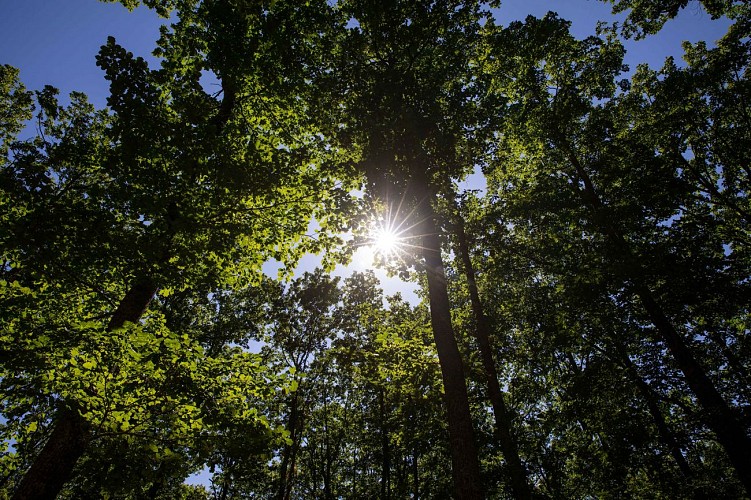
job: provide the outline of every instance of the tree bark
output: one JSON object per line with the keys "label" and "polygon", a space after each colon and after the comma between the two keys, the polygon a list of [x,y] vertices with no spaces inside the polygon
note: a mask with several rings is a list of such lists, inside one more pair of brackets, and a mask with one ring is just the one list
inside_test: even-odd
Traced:
{"label": "tree bark", "polygon": [[504,396],[499,383],[497,371],[493,357],[490,339],[492,329],[479,296],[474,270],[469,251],[469,247],[462,217],[457,211],[455,227],[455,235],[457,239],[459,256],[462,262],[470,296],[471,307],[475,321],[474,335],[477,341],[483,366],[489,398],[494,412],[496,434],[506,461],[510,475],[512,491],[515,498],[525,500],[532,498],[532,493],[527,480],[527,475],[518,453],[518,446],[513,434],[512,419],[504,400]]}
{"label": "tree bark", "polygon": [[90,431],[88,423],[75,409],[66,407],[59,411],[51,435],[29,471],[25,475],[14,495],[12,500],[54,500],[71,474],[76,462],[84,452],[90,439]]}
{"label": "tree bark", "polygon": [[452,461],[452,473],[455,492],[458,499],[480,499],[484,497],[480,481],[480,469],[477,449],[475,443],[463,365],[451,322],[448,292],[441,252],[441,246],[435,214],[428,193],[427,185],[418,186],[418,192],[427,194],[419,198],[417,214],[420,219],[422,250],[427,277],[431,319],[431,323],[440,364],[445,394]]}
{"label": "tree bark", "polygon": [[[77,462],[85,451],[92,437],[89,424],[80,414],[75,404],[64,403],[63,408],[58,413],[54,428],[47,442],[29,470],[27,471],[11,499],[16,500],[52,500],[56,498],[64,485],[70,478]],[[145,311],[158,289],[156,285],[150,278],[137,281],[126,294],[111,317],[107,331],[122,327],[127,322],[137,322]]]}
{"label": "tree bark", "polygon": [[749,495],[751,493],[751,440],[735,414],[716,388],[704,369],[696,359],[691,350],[658,303],[648,285],[642,279],[641,266],[625,239],[613,222],[603,212],[603,205],[587,172],[570,149],[564,146],[567,155],[583,187],[575,186],[585,204],[592,210],[594,217],[613,249],[625,265],[634,291],[662,340],[668,348],[702,409],[703,420],[714,433],[719,443],[725,450],[740,480]]}
{"label": "tree bark", "polygon": [[282,452],[283,456],[280,468],[280,482],[277,496],[278,500],[289,500],[291,494],[292,484],[292,480],[294,475],[296,455],[299,445],[300,433],[298,428],[299,412],[299,394],[296,390],[292,395],[290,403],[290,412],[287,424],[291,434],[290,435],[291,444],[284,447]]}
{"label": "tree bark", "polygon": [[624,367],[627,374],[636,385],[643,398],[652,417],[659,434],[663,442],[668,448],[678,467],[681,472],[686,479],[691,479],[694,474],[681,449],[674,435],[665,419],[661,409],[659,407],[658,398],[653,389],[638,373],[635,366],[626,355],[620,355],[620,361]]}
{"label": "tree bark", "polygon": [[381,448],[382,458],[381,462],[381,500],[390,500],[391,484],[391,479],[390,475],[391,469],[389,432],[387,426],[386,403],[385,392],[382,386],[378,392],[380,419]]}
{"label": "tree bark", "polygon": [[411,465],[412,469],[413,487],[413,498],[416,500],[420,498],[420,487],[419,474],[418,453],[415,448],[413,451]]}

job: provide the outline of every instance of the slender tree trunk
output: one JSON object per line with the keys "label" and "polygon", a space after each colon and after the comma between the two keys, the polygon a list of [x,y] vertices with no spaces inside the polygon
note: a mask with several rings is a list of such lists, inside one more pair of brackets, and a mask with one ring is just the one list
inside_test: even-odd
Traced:
{"label": "slender tree trunk", "polygon": [[380,411],[382,460],[381,469],[381,499],[386,500],[390,499],[390,470],[391,468],[389,435],[387,425],[386,404],[384,390],[381,386],[379,390],[379,403]]}
{"label": "slender tree trunk", "polygon": [[452,457],[452,474],[456,496],[460,499],[483,499],[483,491],[480,481],[480,469],[477,449],[475,443],[463,365],[451,322],[448,292],[441,252],[441,246],[435,214],[431,204],[427,182],[417,188],[419,194],[417,215],[420,219],[422,250],[427,278],[432,328],[442,373],[447,411],[450,445]]}
{"label": "slender tree trunk", "polygon": [[299,392],[295,391],[291,396],[290,407],[290,413],[287,426],[290,431],[291,444],[284,447],[282,461],[280,467],[280,482],[277,495],[278,500],[289,500],[291,494],[292,482],[294,475],[296,454],[299,446],[300,434],[298,420],[299,422]]}
{"label": "slender tree trunk", "polygon": [[727,361],[733,375],[737,381],[738,389],[747,400],[751,400],[751,377],[741,361],[728,345],[726,340],[715,330],[707,332],[709,337],[716,345],[720,350]]}
{"label": "slender tree trunk", "polygon": [[470,296],[471,307],[475,321],[474,335],[477,341],[484,370],[489,398],[494,412],[496,434],[508,466],[513,494],[515,498],[523,500],[533,498],[527,479],[527,474],[519,456],[517,443],[513,435],[512,419],[504,400],[504,396],[498,380],[498,375],[493,357],[490,339],[492,330],[480,299],[463,220],[457,209],[455,229],[455,234],[458,244],[458,253],[462,262]]}
{"label": "slender tree trunk", "polygon": [[331,488],[331,471],[333,459],[332,456],[329,432],[328,417],[328,407],[327,403],[328,395],[325,391],[324,394],[323,418],[324,442],[324,453],[323,476],[324,498],[327,500],[333,498]]}
{"label": "slender tree trunk", "polygon": [[643,282],[640,264],[613,221],[608,219],[602,211],[603,205],[588,174],[570,149],[565,147],[569,159],[583,187],[576,186],[584,202],[592,209],[596,222],[600,225],[610,244],[625,264],[633,289],[660,335],[661,339],[667,346],[702,409],[704,421],[716,436],[718,441],[725,450],[747,492],[751,495],[751,440],[735,414],[716,388],[682,337],[677,331],[654,297],[649,287]]}
{"label": "slender tree trunk", "polygon": [[678,467],[685,478],[689,479],[693,477],[693,472],[690,466],[686,460],[680,447],[673,433],[670,429],[659,406],[658,397],[650,386],[638,373],[633,363],[626,355],[620,355],[619,364],[623,365],[628,376],[636,385],[643,398],[654,421],[660,437],[663,442],[668,448]]}
{"label": "slender tree trunk", "polygon": [[[51,436],[31,467],[24,476],[12,498],[16,500],[52,500],[56,498],[64,485],[70,478],[77,462],[85,451],[92,437],[90,427],[74,405],[66,404],[58,413]],[[158,289],[151,279],[144,279],[137,282],[126,294],[113,314],[107,328],[108,332],[123,326],[125,322],[138,322]]]}
{"label": "slender tree trunk", "polygon": [[419,479],[419,473],[418,454],[417,450],[413,450],[412,462],[411,465],[412,469],[413,485],[413,497],[415,500],[419,499],[419,493],[420,495],[419,486],[420,488]]}

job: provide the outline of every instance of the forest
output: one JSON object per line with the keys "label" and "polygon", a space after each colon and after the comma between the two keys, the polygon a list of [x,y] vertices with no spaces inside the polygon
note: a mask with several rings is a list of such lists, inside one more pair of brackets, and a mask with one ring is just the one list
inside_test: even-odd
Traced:
{"label": "forest", "polygon": [[[109,37],[95,59],[110,88],[106,107],[98,108],[80,91],[64,97],[52,86],[29,90],[16,67],[0,66],[0,499],[445,499],[737,499],[751,497],[751,48],[751,5],[741,0],[604,0],[624,21],[603,20],[596,35],[578,39],[557,13],[501,24],[495,17],[503,2],[468,0],[105,0],[131,9],[148,7],[164,18],[153,65]],[[727,19],[729,28],[720,40],[684,44],[682,58],[667,58],[661,68],[625,65],[625,41],[653,37],[686,8],[703,8],[708,19]],[[332,275],[362,247],[372,248],[377,266],[416,286],[419,301],[384,292],[372,270]],[[298,263],[307,255],[319,255],[320,267],[300,272]],[[482,179],[482,188],[467,187],[469,177]]]}

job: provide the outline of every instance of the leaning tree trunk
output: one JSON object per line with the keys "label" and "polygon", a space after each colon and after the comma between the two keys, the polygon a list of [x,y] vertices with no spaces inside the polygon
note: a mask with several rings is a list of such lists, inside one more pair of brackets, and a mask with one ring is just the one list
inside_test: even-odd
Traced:
{"label": "leaning tree trunk", "polygon": [[431,204],[427,182],[423,180],[422,185],[417,186],[418,200],[417,217],[421,221],[419,225],[422,245],[422,252],[427,276],[431,321],[432,328],[442,374],[447,412],[454,487],[457,499],[479,499],[484,497],[480,481],[480,471],[477,447],[475,443],[463,365],[451,322],[449,297],[441,252],[441,245],[435,213]]}
{"label": "leaning tree trunk", "polygon": [[624,263],[635,293],[660,336],[675,360],[687,383],[702,409],[704,422],[714,433],[718,441],[725,451],[747,493],[751,494],[751,442],[745,429],[706,373],[704,369],[694,356],[689,346],[675,328],[655,298],[650,288],[642,279],[641,265],[623,236],[612,220],[608,219],[603,212],[603,205],[591,179],[570,148],[564,146],[569,161],[575,169],[578,180],[582,185],[581,189],[578,182],[573,183],[583,201],[592,211],[595,219],[614,251]]}
{"label": "leaning tree trunk", "polygon": [[633,362],[624,354],[619,354],[617,362],[623,366],[627,375],[635,384],[642,396],[652,417],[661,440],[665,446],[669,449],[670,453],[684,477],[689,480],[693,479],[694,474],[682,451],[659,406],[659,400],[657,395],[650,385],[640,376]]}
{"label": "leaning tree trunk", "polygon": [[474,334],[477,341],[484,370],[489,398],[494,412],[496,433],[501,449],[506,460],[510,476],[513,495],[518,499],[532,499],[532,494],[527,479],[527,474],[519,456],[518,446],[513,434],[512,419],[504,400],[504,396],[499,383],[497,370],[494,362],[490,340],[492,330],[480,299],[473,266],[469,251],[469,247],[462,217],[457,211],[454,230],[458,245],[457,250],[463,266],[470,297],[471,306],[475,322]]}
{"label": "leaning tree trunk", "polygon": [[[80,414],[76,405],[64,402],[63,408],[59,411],[50,437],[30,468],[24,476],[13,496],[12,500],[52,500],[56,498],[64,485],[70,478],[77,462],[85,451],[91,439],[91,430],[89,424]],[[107,332],[121,327],[127,322],[137,322],[147,308],[158,288],[151,279],[144,279],[137,282],[126,294],[113,314],[107,327]]]}
{"label": "leaning tree trunk", "polygon": [[[84,453],[91,435],[88,425],[73,405],[66,405],[57,418],[53,432],[39,455],[25,475],[11,500],[39,500],[54,499],[71,476],[77,462]],[[123,326],[125,322],[138,322],[159,288],[151,277],[143,276],[137,279],[120,303],[108,323],[107,332]],[[236,102],[236,84],[225,77],[222,81],[222,87],[224,94],[218,113],[213,120],[217,133],[221,133],[230,118]],[[169,214],[167,222],[170,226],[179,215]],[[169,245],[166,245],[162,259],[165,263],[168,259]],[[171,241],[173,233],[166,240]]]}

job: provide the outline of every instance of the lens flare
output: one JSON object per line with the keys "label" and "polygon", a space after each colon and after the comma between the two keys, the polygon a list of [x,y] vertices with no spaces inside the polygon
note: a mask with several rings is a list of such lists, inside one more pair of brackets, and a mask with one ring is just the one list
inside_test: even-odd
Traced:
{"label": "lens flare", "polygon": [[401,237],[396,232],[389,228],[385,227],[381,227],[376,229],[373,239],[373,246],[376,253],[386,258],[396,254],[400,247],[401,243]]}

